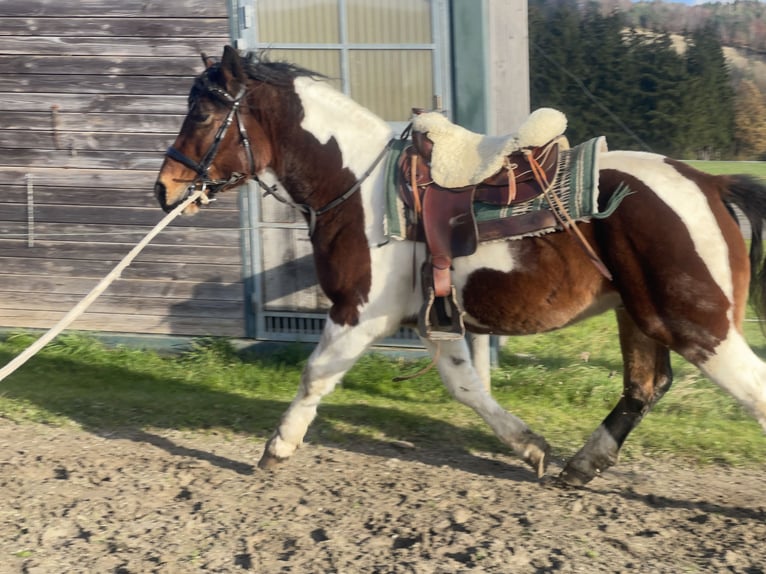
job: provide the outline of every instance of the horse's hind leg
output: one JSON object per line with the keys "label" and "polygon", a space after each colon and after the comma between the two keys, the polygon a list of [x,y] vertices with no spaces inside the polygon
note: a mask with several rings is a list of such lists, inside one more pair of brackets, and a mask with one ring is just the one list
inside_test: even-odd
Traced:
{"label": "horse's hind leg", "polygon": [[725,340],[716,347],[712,356],[703,362],[697,363],[702,372],[718,385],[737,399],[756,419],[766,432],[766,365],[750,348],[740,332],[731,328]]}
{"label": "horse's hind leg", "polygon": [[643,417],[664,394],[673,382],[668,348],[642,333],[624,309],[619,309],[617,315],[624,368],[623,393],[618,403],[578,453],[569,461],[560,475],[560,479],[571,485],[584,485],[602,471],[616,463],[620,449],[628,435],[638,424]]}
{"label": "horse's hind leg", "polygon": [[447,389],[456,400],[470,407],[484,419],[500,440],[509,446],[529,464],[537,472],[538,478],[544,474],[547,463],[547,457],[550,449],[544,438],[532,432],[522,420],[503,409],[492,397],[473,365],[466,340],[435,342],[423,339],[423,342],[435,360],[437,368]]}
{"label": "horse's hind leg", "polygon": [[368,322],[364,328],[338,325],[328,319],[319,343],[312,353],[302,373],[298,392],[282,418],[278,427],[266,446],[259,464],[259,468],[269,468],[291,456],[301,444],[310,424],[315,417],[319,403],[323,397],[332,391],[343,376],[353,365],[375,339],[377,331]]}

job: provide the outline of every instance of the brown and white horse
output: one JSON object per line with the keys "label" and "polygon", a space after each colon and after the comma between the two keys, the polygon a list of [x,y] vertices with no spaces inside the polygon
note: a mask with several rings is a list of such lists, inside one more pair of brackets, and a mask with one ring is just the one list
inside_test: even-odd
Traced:
{"label": "brown and white horse", "polygon": [[[661,155],[613,150],[600,156],[599,203],[605,204],[623,183],[633,191],[610,217],[577,225],[613,275],[611,282],[600,273],[568,234],[559,232],[520,240],[481,244],[474,255],[456,258],[452,275],[470,332],[512,335],[539,333],[560,328],[609,309],[616,309],[624,367],[624,392],[618,403],[559,476],[568,484],[582,485],[615,462],[626,437],[671,385],[670,350],[680,354],[743,404],[766,430],[766,365],[752,351],[741,334],[752,267],[761,269],[761,225],[766,212],[766,186],[747,176],[713,176]],[[266,468],[291,456],[302,441],[322,399],[373,342],[414,321],[423,301],[414,273],[424,258],[424,247],[405,241],[388,241],[384,231],[384,173],[380,157],[392,137],[389,125],[312,74],[290,64],[265,62],[252,55],[244,57],[227,46],[220,63],[210,64],[195,82],[189,97],[189,113],[160,170],[155,189],[160,205],[167,211],[203,185],[210,195],[271,170],[314,227],[311,237],[319,283],[332,303],[325,329],[303,372],[298,392],[266,447],[259,465]],[[436,343],[424,340],[451,395],[477,412],[498,436],[542,476],[550,446],[521,420],[500,406],[480,382],[464,339]],[[753,236],[750,257],[730,205],[737,205],[751,221]],[[766,285],[761,274],[752,271],[757,280],[750,297],[763,302]]]}

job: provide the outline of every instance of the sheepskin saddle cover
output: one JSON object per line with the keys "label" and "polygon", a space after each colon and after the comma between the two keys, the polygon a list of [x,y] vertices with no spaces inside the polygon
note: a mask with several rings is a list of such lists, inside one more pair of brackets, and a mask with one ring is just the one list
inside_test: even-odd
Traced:
{"label": "sheepskin saddle cover", "polygon": [[563,134],[567,126],[566,116],[560,111],[550,108],[540,108],[532,113],[519,129],[517,134],[502,136],[489,136],[476,133],[454,124],[440,112],[427,112],[414,116],[412,123],[412,132],[422,132],[433,144],[430,163],[431,174],[435,183],[445,188],[454,189],[478,184],[497,172],[503,167],[508,155],[523,148],[538,147]]}

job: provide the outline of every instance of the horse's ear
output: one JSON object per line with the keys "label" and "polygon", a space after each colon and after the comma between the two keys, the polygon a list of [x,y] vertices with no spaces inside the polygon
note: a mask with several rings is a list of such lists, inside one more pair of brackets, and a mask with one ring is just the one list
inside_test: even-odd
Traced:
{"label": "horse's ear", "polygon": [[206,69],[210,67],[215,63],[214,59],[203,52],[201,52],[201,58]]}
{"label": "horse's ear", "polygon": [[227,90],[232,93],[237,91],[240,86],[246,82],[246,75],[241,57],[237,51],[232,47],[228,45],[224,47],[223,56],[221,62],[221,68],[226,84]]}

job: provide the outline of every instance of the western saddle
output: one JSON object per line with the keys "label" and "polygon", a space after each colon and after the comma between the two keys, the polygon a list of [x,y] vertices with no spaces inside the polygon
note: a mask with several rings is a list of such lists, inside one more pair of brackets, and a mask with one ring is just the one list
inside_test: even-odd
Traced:
{"label": "western saddle", "polygon": [[412,213],[407,228],[407,238],[427,243],[427,259],[421,270],[425,302],[417,318],[420,335],[435,341],[457,339],[464,336],[463,312],[458,302],[450,271],[453,258],[470,255],[476,251],[479,242],[527,233],[556,224],[557,216],[552,210],[534,211],[515,217],[477,223],[473,206],[476,201],[499,206],[507,206],[532,200],[549,190],[557,174],[559,152],[570,147],[565,136],[566,118],[556,110],[545,108],[533,112],[516,135],[496,137],[477,134],[451,123],[442,113],[416,111],[411,127],[412,144],[405,148],[399,159],[399,196]]}

